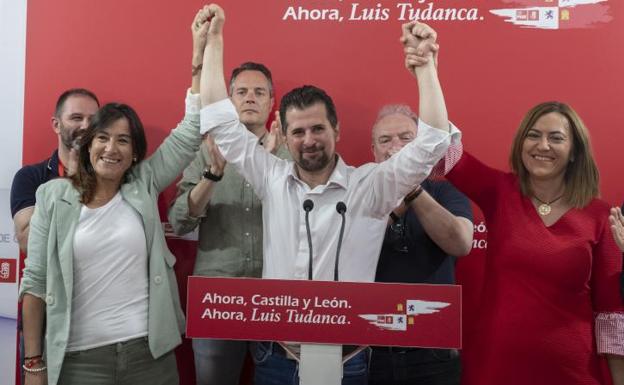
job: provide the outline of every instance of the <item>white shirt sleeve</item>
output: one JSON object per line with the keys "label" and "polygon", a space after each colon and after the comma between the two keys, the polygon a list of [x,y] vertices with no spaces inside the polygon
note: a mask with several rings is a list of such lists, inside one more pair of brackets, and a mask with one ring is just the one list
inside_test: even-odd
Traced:
{"label": "white shirt sleeve", "polygon": [[454,125],[450,124],[450,132],[434,128],[419,120],[417,135],[415,139],[404,147],[395,155],[378,165],[370,179],[370,192],[368,196],[372,211],[381,217],[387,215],[406,194],[428,177],[436,163],[444,156],[450,144],[460,142],[461,138],[461,133]]}
{"label": "white shirt sleeve", "polygon": [[201,105],[200,95],[191,93],[190,87],[187,91],[185,102],[185,110],[186,114],[190,114],[197,115],[200,113]]}
{"label": "white shirt sleeve", "polygon": [[263,199],[267,183],[275,166],[284,162],[286,162],[266,151],[263,146],[258,146],[258,138],[253,134],[240,122],[236,109],[229,99],[224,99],[218,102],[208,105],[201,109],[200,117],[201,133],[208,133],[213,137],[226,161],[234,166],[237,170],[253,187],[259,198]]}

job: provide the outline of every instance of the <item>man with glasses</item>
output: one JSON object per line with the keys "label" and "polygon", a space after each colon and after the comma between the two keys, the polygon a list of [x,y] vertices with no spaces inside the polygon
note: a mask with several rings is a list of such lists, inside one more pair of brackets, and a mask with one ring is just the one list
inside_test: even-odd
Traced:
{"label": "man with glasses", "polygon": [[[406,196],[403,203],[391,213],[376,273],[376,282],[389,282],[445,284],[454,284],[455,257],[467,255],[471,251],[473,233],[472,214],[469,200],[447,181],[427,179]],[[396,385],[401,384],[460,384],[460,362],[457,350],[408,348],[374,347],[370,367],[370,384]],[[379,163],[388,159],[416,137],[418,118],[408,105],[389,105],[381,109],[372,130],[372,146],[375,162]]]}

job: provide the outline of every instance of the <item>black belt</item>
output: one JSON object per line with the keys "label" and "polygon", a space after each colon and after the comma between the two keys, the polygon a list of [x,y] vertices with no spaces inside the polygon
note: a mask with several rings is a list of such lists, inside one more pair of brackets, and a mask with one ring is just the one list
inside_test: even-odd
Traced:
{"label": "black belt", "polygon": [[261,342],[267,344],[271,344],[271,350],[272,352],[282,356],[290,357],[282,346],[277,342]]}
{"label": "black belt", "polygon": [[431,349],[424,348],[402,347],[391,347],[373,346],[372,348],[373,352],[395,353],[404,353],[416,351],[420,351],[431,350]]}
{"label": "black belt", "polygon": [[425,356],[433,354],[442,357],[454,358],[459,356],[459,352],[455,349],[443,349],[425,348],[403,347],[386,347],[374,346],[372,348],[373,354],[377,353],[386,354],[407,354],[426,357]]}
{"label": "black belt", "polygon": [[[285,356],[289,358],[292,358],[286,351],[280,343],[276,342],[260,342],[263,343],[268,344],[268,343],[272,344],[271,351],[279,355]],[[359,347],[360,346],[350,345],[344,345],[342,346],[343,356],[347,355],[351,353]]]}

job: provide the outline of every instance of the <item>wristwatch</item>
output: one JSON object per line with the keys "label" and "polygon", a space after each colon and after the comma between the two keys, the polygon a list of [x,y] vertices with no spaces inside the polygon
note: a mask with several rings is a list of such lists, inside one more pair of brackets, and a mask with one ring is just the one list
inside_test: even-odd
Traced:
{"label": "wristwatch", "polygon": [[216,182],[218,182],[222,179],[223,175],[216,175],[212,173],[211,173],[209,168],[205,168],[203,172],[203,178]]}

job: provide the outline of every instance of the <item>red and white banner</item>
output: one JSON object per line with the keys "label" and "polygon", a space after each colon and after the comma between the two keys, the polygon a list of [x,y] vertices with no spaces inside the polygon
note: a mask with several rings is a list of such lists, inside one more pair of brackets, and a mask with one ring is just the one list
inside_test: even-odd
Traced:
{"label": "red and white banner", "polygon": [[187,336],[195,338],[210,338],[248,340],[267,340],[356,345],[411,346],[446,348],[461,348],[461,287],[453,285],[431,285],[397,284],[239,278],[210,278],[193,276],[188,279],[187,294]]}

